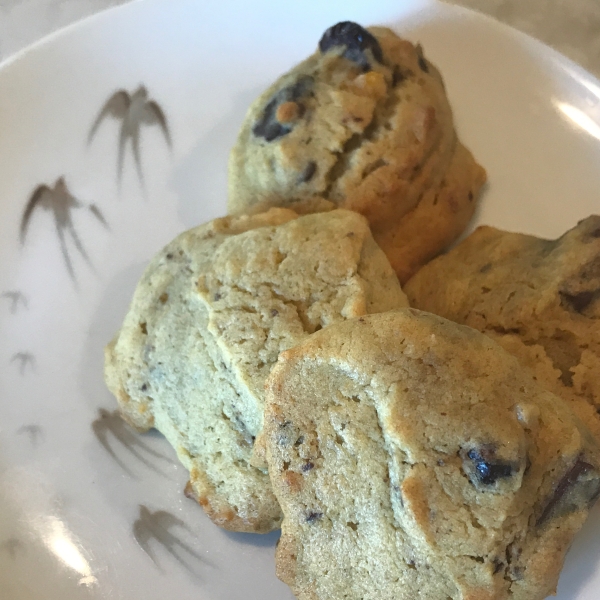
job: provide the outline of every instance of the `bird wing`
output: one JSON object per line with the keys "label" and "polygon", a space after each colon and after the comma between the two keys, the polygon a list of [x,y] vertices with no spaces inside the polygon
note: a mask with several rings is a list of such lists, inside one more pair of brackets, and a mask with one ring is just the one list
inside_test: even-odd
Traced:
{"label": "bird wing", "polygon": [[179,527],[185,530],[192,535],[194,534],[185,523],[177,517],[165,511],[157,511],[152,514],[153,520],[157,527],[163,530],[159,538],[158,531],[154,532],[157,538],[175,558],[190,570],[191,568],[178,554],[175,550],[176,545],[198,560],[202,560],[202,556],[198,553],[192,547],[179,537],[168,530],[174,527]]}
{"label": "bird wing", "polygon": [[109,229],[108,223],[107,222],[99,208],[94,204],[90,204],[88,207],[92,214],[103,224],[105,228]]}
{"label": "bird wing", "polygon": [[141,160],[140,151],[140,134],[139,127],[134,130],[131,137],[132,143],[132,148],[135,165],[139,180],[143,191],[145,192],[145,184]]}
{"label": "bird wing", "polygon": [[142,122],[149,125],[158,124],[162,130],[168,145],[171,147],[171,139],[166,118],[158,103],[154,101],[148,101],[145,105],[142,114]]}
{"label": "bird wing", "polygon": [[115,453],[108,440],[108,432],[110,431],[114,434],[114,433],[110,427],[110,422],[107,422],[108,417],[102,414],[102,409],[100,415],[97,419],[92,422],[92,429],[97,439],[104,448],[121,468],[130,475],[133,476],[133,474],[119,457]]}
{"label": "bird wing", "polygon": [[76,285],[77,280],[67,246],[63,226],[62,228],[57,218],[55,218],[56,228],[57,233],[59,240],[61,250],[67,269],[72,280]]}
{"label": "bird wing", "polygon": [[44,198],[48,194],[52,195],[52,190],[47,185],[43,184],[36,188],[30,197],[22,217],[20,229],[20,239],[21,243],[24,243],[27,230],[33,212],[36,207]]}
{"label": "bird wing", "polygon": [[174,515],[165,511],[160,510],[156,511],[152,514],[154,522],[160,527],[167,530],[174,526],[185,527],[185,523],[180,519]]}
{"label": "bird wing", "polygon": [[131,103],[131,99],[127,91],[123,90],[119,90],[110,97],[104,105],[93,124],[88,137],[88,143],[90,143],[102,121],[107,116],[111,116],[117,119],[123,119],[127,113]]}
{"label": "bird wing", "polygon": [[150,540],[154,537],[140,518],[133,523],[133,533],[134,537],[142,549],[151,559],[157,567],[159,566],[155,555],[150,545]]}

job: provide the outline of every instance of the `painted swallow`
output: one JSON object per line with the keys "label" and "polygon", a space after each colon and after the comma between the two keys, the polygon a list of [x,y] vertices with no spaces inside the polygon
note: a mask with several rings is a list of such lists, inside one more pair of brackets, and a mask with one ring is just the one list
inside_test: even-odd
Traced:
{"label": "painted swallow", "polygon": [[26,296],[21,292],[16,290],[12,290],[1,293],[0,297],[9,299],[10,303],[10,310],[11,314],[15,314],[21,305],[24,309],[28,309],[28,302]]}
{"label": "painted swallow", "polygon": [[12,356],[10,361],[11,363],[15,362],[19,362],[19,371],[22,376],[25,372],[28,365],[31,370],[35,370],[35,357],[29,352],[18,352]]}
{"label": "painted swallow", "polygon": [[188,534],[193,535],[189,529],[182,520],[165,511],[159,511],[151,512],[145,505],[139,505],[139,518],[133,523],[133,535],[142,549],[160,569],[160,566],[150,544],[151,540],[155,540],[166,549],[166,551],[188,570],[194,573],[194,569],[179,555],[182,551],[191,557],[199,561],[203,561],[203,557],[177,535],[171,531],[175,527],[185,530]]}
{"label": "painted swallow", "polygon": [[169,148],[171,147],[171,139],[167,121],[163,111],[157,102],[149,98],[147,89],[142,84],[131,95],[125,90],[118,90],[108,99],[95,120],[88,136],[88,144],[90,143],[103,120],[107,117],[111,117],[121,122],[118,151],[117,164],[118,183],[121,184],[124,162],[125,148],[128,140],[130,140],[138,176],[143,188],[144,182],[140,153],[140,138],[142,125],[158,125],[162,131]]}
{"label": "painted swallow", "polygon": [[68,271],[73,281],[76,279],[66,240],[66,234],[69,234],[76,248],[87,263],[92,267],[89,257],[76,231],[72,218],[72,210],[79,208],[87,208],[104,227],[109,228],[106,220],[96,205],[92,204],[85,204],[76,199],[70,192],[63,177],[59,177],[52,188],[44,184],[38,186],[30,196],[21,221],[20,236],[21,243],[24,243],[30,221],[35,209],[40,208],[52,212],[64,260]]}
{"label": "painted swallow", "polygon": [[172,465],[172,461],[143,442],[140,436],[127,425],[120,416],[118,410],[110,412],[100,407],[98,413],[99,417],[92,422],[92,429],[97,439],[119,466],[131,476],[135,477],[133,473],[115,452],[110,443],[109,434],[132,455],[150,469],[157,473],[167,477],[170,477],[155,465],[156,458]]}

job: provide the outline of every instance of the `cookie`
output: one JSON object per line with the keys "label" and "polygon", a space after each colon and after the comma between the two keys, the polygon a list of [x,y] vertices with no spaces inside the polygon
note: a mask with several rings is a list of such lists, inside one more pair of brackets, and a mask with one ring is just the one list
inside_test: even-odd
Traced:
{"label": "cookie", "polygon": [[456,239],[468,223],[476,207],[479,191],[486,178],[484,170],[456,137],[451,110],[440,73],[424,56],[421,47],[400,38],[389,29],[376,27],[367,30],[354,23],[344,22],[327,29],[320,42],[318,51],[278,80],[254,102],[247,114],[229,161],[229,212],[246,212],[253,204],[293,206],[295,202],[317,196],[343,208],[355,210],[368,218],[375,240],[383,249],[402,282]]}
{"label": "cookie", "polygon": [[589,432],[579,423],[563,401],[538,385],[510,354],[480,332],[412,308],[345,321],[315,334],[281,356],[267,381],[264,436],[272,485],[284,513],[282,533],[276,556],[278,576],[290,585],[298,600],[413,600],[540,600],[554,592],[566,551],[600,491],[600,449]]}
{"label": "cookie", "polygon": [[600,272],[600,216],[590,216],[556,240],[547,240],[528,235],[506,232],[490,227],[481,227],[449,253],[431,262],[409,281],[405,289],[413,306],[473,327],[493,338],[531,370],[540,383],[569,402],[574,410],[600,440]]}
{"label": "cookie", "polygon": [[106,351],[105,377],[109,388],[117,398],[123,418],[141,431],[156,426],[166,437],[191,475],[186,494],[198,500],[210,518],[219,525],[234,531],[266,532],[278,527],[282,516],[261,460],[253,454],[254,441],[263,424],[264,381],[279,353],[335,321],[407,305],[406,299],[384,254],[374,242],[365,219],[354,212],[339,210],[300,217],[290,209],[274,208],[264,214],[218,219],[180,235],[154,258],[139,283],[121,329]]}

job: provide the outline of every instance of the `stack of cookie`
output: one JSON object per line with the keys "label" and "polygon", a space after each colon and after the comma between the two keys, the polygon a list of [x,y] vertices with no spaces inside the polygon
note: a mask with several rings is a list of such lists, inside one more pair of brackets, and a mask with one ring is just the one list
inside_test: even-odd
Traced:
{"label": "stack of cookie", "polygon": [[124,324],[106,351],[106,379],[124,418],[141,432],[155,426],[166,436],[191,474],[186,494],[197,500],[214,523],[233,531],[264,532],[283,528],[276,558],[278,574],[300,599],[538,600],[554,590],[566,551],[600,491],[600,380],[600,218],[590,218],[555,243],[482,228],[445,256],[433,260],[461,235],[473,214],[486,174],[456,136],[441,76],[418,47],[386,30],[343,21],[325,31],[316,53],[282,77],[250,107],[229,163],[229,215],[181,234],[152,260],[137,288]]}
{"label": "stack of cookie", "polygon": [[270,486],[268,474],[255,450],[255,440],[263,426],[264,382],[281,351],[291,348],[316,331],[341,320],[409,305],[388,260],[374,241],[364,218],[354,212],[338,209],[325,213],[300,216],[288,208],[273,208],[257,215],[221,218],[181,234],[152,261],[139,284],[121,330],[106,351],[106,381],[119,401],[122,417],[139,430],[158,428],[175,448],[182,463],[191,471],[187,494],[197,499],[214,522],[233,531],[267,532],[280,526],[282,514]]}

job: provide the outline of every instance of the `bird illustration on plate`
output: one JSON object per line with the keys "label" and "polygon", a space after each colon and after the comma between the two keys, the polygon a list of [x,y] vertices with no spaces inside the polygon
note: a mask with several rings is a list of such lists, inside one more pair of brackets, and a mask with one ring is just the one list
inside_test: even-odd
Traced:
{"label": "bird illustration on plate", "polygon": [[190,545],[183,540],[180,534],[173,532],[173,528],[177,528],[187,533],[187,537],[195,537],[191,531],[182,520],[165,511],[159,510],[153,512],[143,505],[139,505],[139,518],[133,523],[133,535],[140,546],[160,570],[160,565],[152,549],[150,542],[155,539],[166,551],[191,573],[195,573],[196,569],[181,555],[186,555],[196,561],[205,562],[200,554]]}
{"label": "bird illustration on plate", "polygon": [[130,455],[158,474],[169,477],[169,475],[159,468],[156,463],[160,461],[171,466],[175,464],[168,457],[155,450],[143,441],[142,437],[131,429],[120,416],[118,410],[110,412],[101,407],[98,411],[98,416],[92,423],[92,429],[98,441],[120,467],[131,476],[136,476],[117,454],[111,445],[110,438],[113,438],[115,445],[126,449]]}
{"label": "bird illustration on plate", "polygon": [[117,91],[107,100],[93,124],[88,135],[88,144],[91,142],[104,119],[110,117],[121,122],[119,137],[117,163],[117,174],[118,184],[121,185],[127,141],[130,143],[137,173],[142,187],[144,187],[144,178],[141,158],[140,143],[142,126],[159,126],[170,149],[171,145],[171,137],[166,117],[160,105],[154,100],[150,98],[147,89],[141,84],[132,94],[122,89]]}
{"label": "bird illustration on plate", "polygon": [[21,220],[20,237],[21,243],[24,244],[32,216],[41,209],[51,212],[54,218],[55,227],[59,240],[61,250],[67,269],[72,280],[76,282],[75,272],[67,244],[67,235],[69,236],[76,249],[88,265],[92,267],[91,261],[83,245],[74,225],[72,214],[75,209],[86,208],[105,228],[109,227],[100,209],[94,204],[87,204],[80,201],[71,194],[63,177],[59,177],[52,188],[45,184],[38,186],[31,195],[28,201]]}
{"label": "bird illustration on plate", "polygon": [[10,313],[14,314],[18,311],[20,307],[27,309],[28,307],[28,302],[26,296],[21,292],[17,290],[9,290],[0,294],[0,298],[6,298],[10,303]]}
{"label": "bird illustration on plate", "polygon": [[24,351],[15,353],[10,360],[11,363],[18,363],[19,367],[19,371],[21,375],[24,375],[27,369],[35,370],[36,361],[34,356],[32,353]]}

